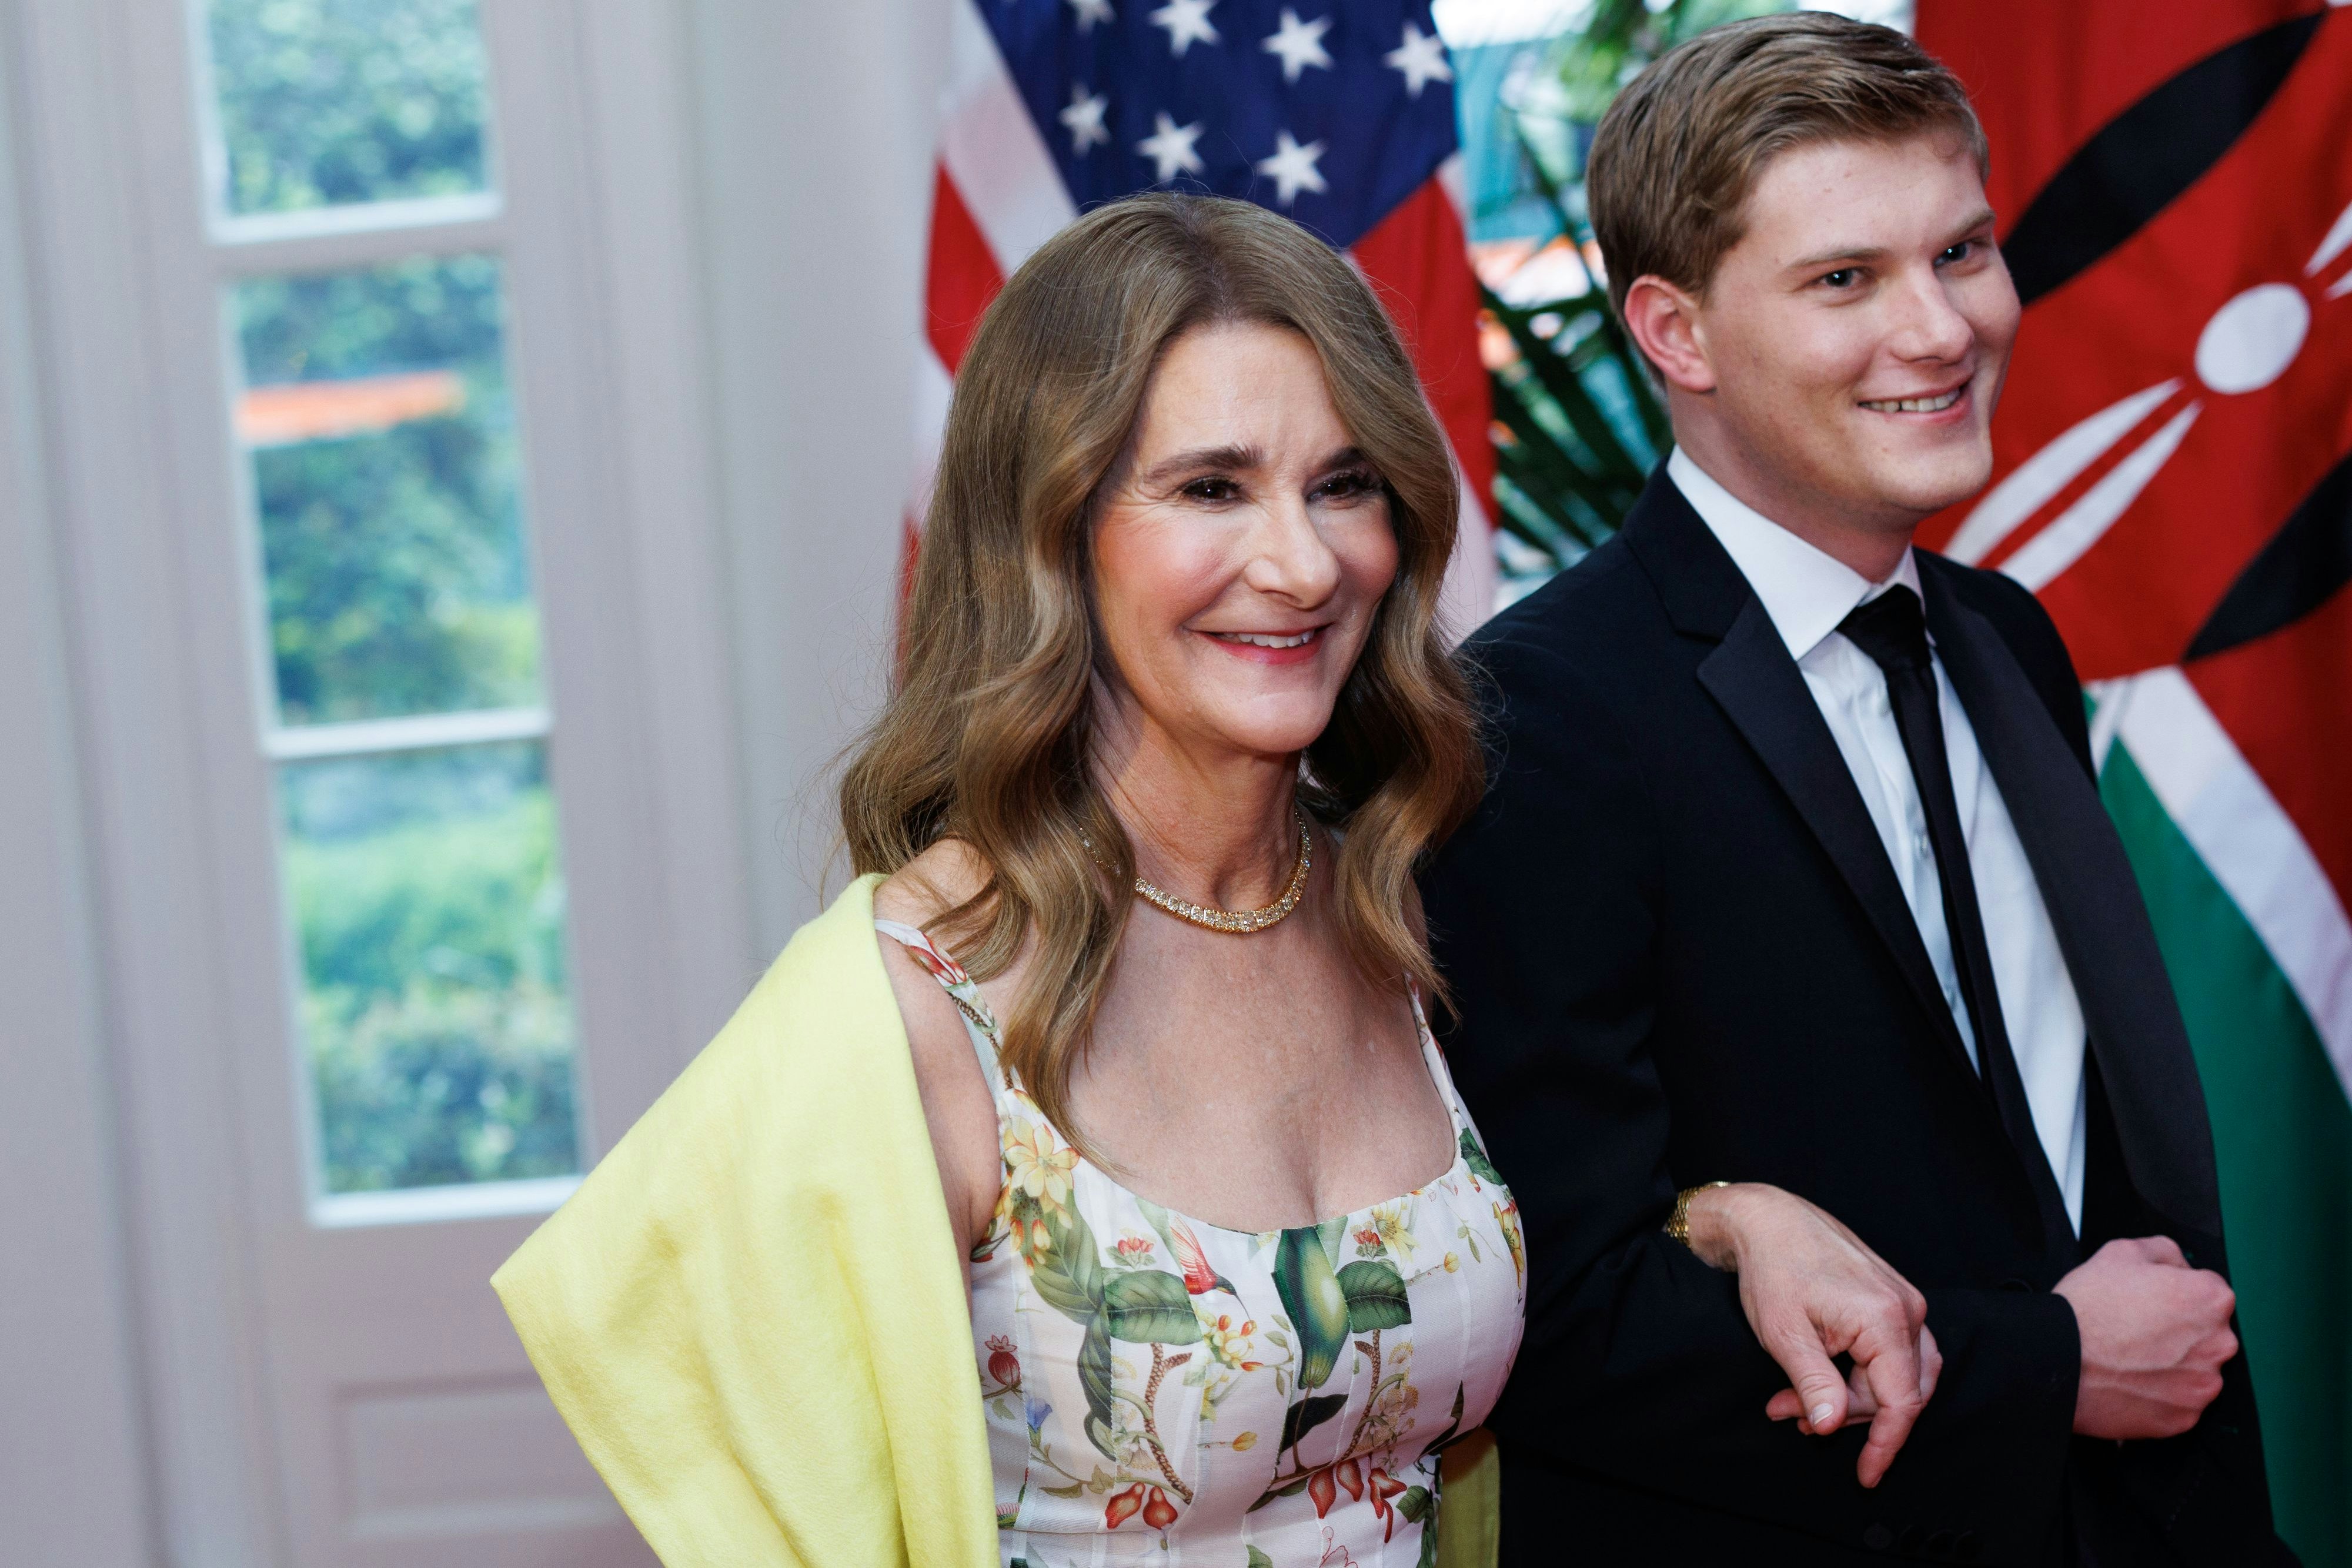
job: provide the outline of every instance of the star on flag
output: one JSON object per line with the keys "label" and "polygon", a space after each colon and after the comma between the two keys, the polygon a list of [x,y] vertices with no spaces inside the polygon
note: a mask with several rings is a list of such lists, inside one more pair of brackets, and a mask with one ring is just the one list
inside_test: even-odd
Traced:
{"label": "star on flag", "polygon": [[1200,173],[1205,167],[1194,146],[1206,127],[1203,121],[1179,127],[1164,110],[1155,116],[1155,133],[1137,144],[1136,151],[1154,160],[1157,167],[1157,183],[1165,183],[1181,172]]}
{"label": "star on flag", "polygon": [[1453,72],[1445,56],[1444,42],[1435,34],[1423,35],[1414,22],[1405,21],[1400,47],[1383,56],[1383,63],[1404,74],[1409,95],[1416,99],[1429,81],[1453,81]]}
{"label": "star on flag", "polygon": [[1181,57],[1194,41],[1213,45],[1221,41],[1221,36],[1207,16],[1218,0],[1170,0],[1149,16],[1148,20],[1169,32],[1171,54]]}
{"label": "star on flag", "polygon": [[1284,206],[1292,205],[1301,189],[1319,193],[1327,191],[1327,183],[1316,164],[1327,147],[1321,140],[1301,146],[1287,129],[1278,131],[1276,153],[1254,164],[1256,172],[1276,181],[1276,200]]}
{"label": "star on flag", "polygon": [[1296,84],[1306,68],[1332,68],[1334,61],[1322,44],[1322,37],[1332,26],[1332,17],[1325,16],[1311,22],[1301,22],[1295,11],[1286,6],[1281,11],[1279,31],[1263,40],[1262,49],[1281,57],[1285,81]]}
{"label": "star on flag", "polygon": [[1089,94],[1084,85],[1073,83],[1071,103],[1058,113],[1059,121],[1071,134],[1074,153],[1084,155],[1092,145],[1109,142],[1110,133],[1104,122],[1108,100],[1106,95]]}

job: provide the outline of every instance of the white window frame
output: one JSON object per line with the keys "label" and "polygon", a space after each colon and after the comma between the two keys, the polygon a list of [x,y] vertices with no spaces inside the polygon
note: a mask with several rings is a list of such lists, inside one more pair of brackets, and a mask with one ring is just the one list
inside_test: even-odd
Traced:
{"label": "white window frame", "polygon": [[[199,195],[205,206],[201,250],[213,266],[224,340],[220,374],[232,400],[242,387],[244,366],[226,304],[235,285],[253,278],[347,273],[416,258],[486,255],[499,265],[507,319],[511,320],[513,225],[506,214],[495,68],[484,83],[483,190],[450,195],[234,215],[220,204],[228,166],[209,41],[209,0],[184,0]],[[233,434],[234,419],[222,432],[233,462],[232,488],[241,546],[253,705],[259,752],[270,763],[387,756],[446,747],[522,740],[543,747],[552,767],[554,725],[550,705],[289,726],[280,723],[271,646],[268,580],[251,454]],[[310,1219],[323,1228],[549,1213],[576,1188],[579,1174],[342,1195],[325,1191],[321,1123],[307,1041],[298,1024],[289,1031],[289,1069],[297,1078]],[[541,598],[530,405],[512,331],[502,329],[499,350],[520,427],[523,549],[534,601]],[[297,1018],[304,983],[291,910],[284,910],[286,1013]],[[592,1088],[575,1027],[573,1113],[584,1172]],[[551,680],[543,631],[539,652],[542,686]],[[555,780],[557,817],[563,823],[562,782]]]}

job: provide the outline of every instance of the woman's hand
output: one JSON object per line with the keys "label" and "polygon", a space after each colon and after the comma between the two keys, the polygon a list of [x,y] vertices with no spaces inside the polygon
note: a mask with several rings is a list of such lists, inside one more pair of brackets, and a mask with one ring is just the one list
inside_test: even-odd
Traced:
{"label": "woman's hand", "polygon": [[[1694,1194],[1687,1207],[1691,1248],[1705,1262],[1738,1273],[1743,1307],[1758,1340],[1787,1373],[1792,1385],[1768,1402],[1766,1414],[1774,1420],[1796,1418],[1804,1432],[1821,1435],[1866,1421],[1871,1428],[1856,1470],[1863,1487],[1874,1487],[1886,1472],[1936,1385],[1943,1358],[1925,1323],[1926,1299],[1836,1218],[1808,1201],[1767,1184],[1737,1184]],[[1841,1375],[1831,1359],[1843,1354],[1852,1359],[1852,1375]]]}

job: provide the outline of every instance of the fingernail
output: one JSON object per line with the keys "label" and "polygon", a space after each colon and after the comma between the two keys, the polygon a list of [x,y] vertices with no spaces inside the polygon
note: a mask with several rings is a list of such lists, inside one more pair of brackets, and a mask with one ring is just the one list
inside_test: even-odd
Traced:
{"label": "fingernail", "polygon": [[1826,1430],[1833,1415],[1833,1408],[1829,1403],[1824,1402],[1815,1406],[1810,1413],[1810,1419],[1817,1429]]}

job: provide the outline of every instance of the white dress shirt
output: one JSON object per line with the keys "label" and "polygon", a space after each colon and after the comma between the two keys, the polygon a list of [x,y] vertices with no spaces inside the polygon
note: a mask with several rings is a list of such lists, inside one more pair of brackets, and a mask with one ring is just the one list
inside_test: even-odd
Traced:
{"label": "white dress shirt", "polygon": [[[1900,883],[1970,1060],[1976,1061],[1976,1041],[1960,990],[1927,824],[1878,664],[1835,629],[1852,610],[1899,583],[1926,599],[1910,551],[1886,582],[1875,584],[1737,499],[1677,447],[1666,465],[1672,479],[1746,578],[1795,660],[1857,785]],[[2084,1021],[2049,914],[2016,830],[1939,657],[1934,663],[1945,743],[2001,1010],[2035,1128],[2078,1234],[2081,1227],[2085,1139]]]}

